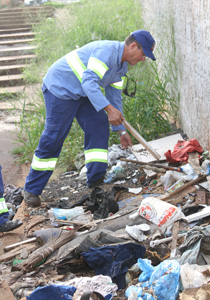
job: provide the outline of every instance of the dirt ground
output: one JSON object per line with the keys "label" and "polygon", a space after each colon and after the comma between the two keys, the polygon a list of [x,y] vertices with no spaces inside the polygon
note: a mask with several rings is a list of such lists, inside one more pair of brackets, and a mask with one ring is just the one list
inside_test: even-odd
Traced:
{"label": "dirt ground", "polygon": [[16,145],[15,138],[16,140],[16,129],[14,124],[6,124],[1,122],[0,125],[0,164],[2,167],[2,174],[5,186],[9,184],[12,184],[18,187],[22,187],[24,186],[25,178],[27,175],[30,166],[26,164],[21,165],[17,163],[17,159],[18,157],[13,154],[12,153]]}

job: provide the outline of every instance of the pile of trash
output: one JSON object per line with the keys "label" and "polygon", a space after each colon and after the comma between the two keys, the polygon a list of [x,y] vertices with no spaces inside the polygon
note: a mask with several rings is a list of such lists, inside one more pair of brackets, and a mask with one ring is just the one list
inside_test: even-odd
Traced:
{"label": "pile of trash", "polygon": [[[4,252],[1,256],[0,273],[0,295],[6,290],[11,293],[11,299],[31,300],[60,299],[84,300],[88,299],[171,300],[179,299],[186,300],[209,299],[210,295],[210,175],[210,152],[203,149],[197,140],[193,139],[186,141],[178,139],[176,135],[169,138],[173,141],[173,147],[167,143],[167,138],[152,141],[155,149],[160,155],[160,160],[155,159],[140,145],[134,145],[133,149],[123,150],[117,144],[109,148],[109,167],[103,184],[90,190],[86,188],[86,169],[80,162],[80,171],[61,174],[61,178],[66,178],[66,183],[55,197],[50,187],[50,182],[46,188],[41,207],[30,209],[21,200],[21,189],[10,186],[6,187],[4,197],[10,210],[12,219],[22,208],[24,228],[20,236],[20,242],[4,246]],[[5,233],[3,239],[8,238]],[[156,147],[159,143],[161,148]]]}

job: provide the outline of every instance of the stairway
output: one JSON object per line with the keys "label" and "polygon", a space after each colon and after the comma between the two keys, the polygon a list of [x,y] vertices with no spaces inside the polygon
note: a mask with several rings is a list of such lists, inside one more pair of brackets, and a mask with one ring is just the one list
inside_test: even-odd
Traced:
{"label": "stairway", "polygon": [[2,100],[3,95],[10,93],[14,94],[22,92],[25,88],[22,72],[25,66],[29,65],[32,59],[35,59],[34,51],[35,47],[32,43],[35,35],[32,31],[32,26],[40,21],[44,18],[53,17],[54,13],[54,8],[49,6],[40,6],[4,9],[0,10],[0,95]]}

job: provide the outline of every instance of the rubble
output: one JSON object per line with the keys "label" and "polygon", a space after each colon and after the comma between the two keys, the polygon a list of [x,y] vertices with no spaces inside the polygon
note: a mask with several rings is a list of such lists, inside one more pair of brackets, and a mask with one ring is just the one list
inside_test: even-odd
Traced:
{"label": "rubble", "polygon": [[[12,295],[6,299],[28,300],[46,299],[46,295],[52,295],[53,299],[96,299],[111,299],[124,300],[146,299],[175,300],[179,295],[179,299],[208,299],[210,292],[209,280],[210,268],[210,217],[209,152],[203,150],[198,141],[180,142],[180,135],[169,136],[165,138],[150,142],[153,150],[159,154],[160,160],[155,160],[148,151],[142,150],[142,145],[134,145],[134,149],[122,150],[117,144],[109,148],[109,176],[114,169],[116,173],[97,188],[87,189],[85,182],[85,169],[80,162],[81,172],[66,172],[48,183],[43,193],[41,207],[30,209],[21,199],[21,189],[11,185],[6,188],[4,197],[12,211],[11,217],[22,219],[23,226],[13,231],[13,243],[9,232],[1,234],[0,287]],[[177,160],[172,164],[163,157],[166,152],[170,160]],[[154,174],[148,174],[148,165]],[[179,145],[183,145],[179,156]],[[175,148],[175,157],[173,157],[173,148]],[[120,167],[119,177],[116,172]],[[188,152],[184,149],[185,144]]]}

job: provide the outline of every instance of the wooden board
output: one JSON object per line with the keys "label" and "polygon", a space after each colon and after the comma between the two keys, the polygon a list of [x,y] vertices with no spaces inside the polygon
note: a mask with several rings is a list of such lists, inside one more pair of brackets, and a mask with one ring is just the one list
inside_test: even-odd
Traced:
{"label": "wooden board", "polygon": [[144,146],[155,159],[159,160],[160,158],[160,156],[152,147],[136,130],[130,125],[128,121],[124,120],[123,123],[123,124],[130,133]]}

